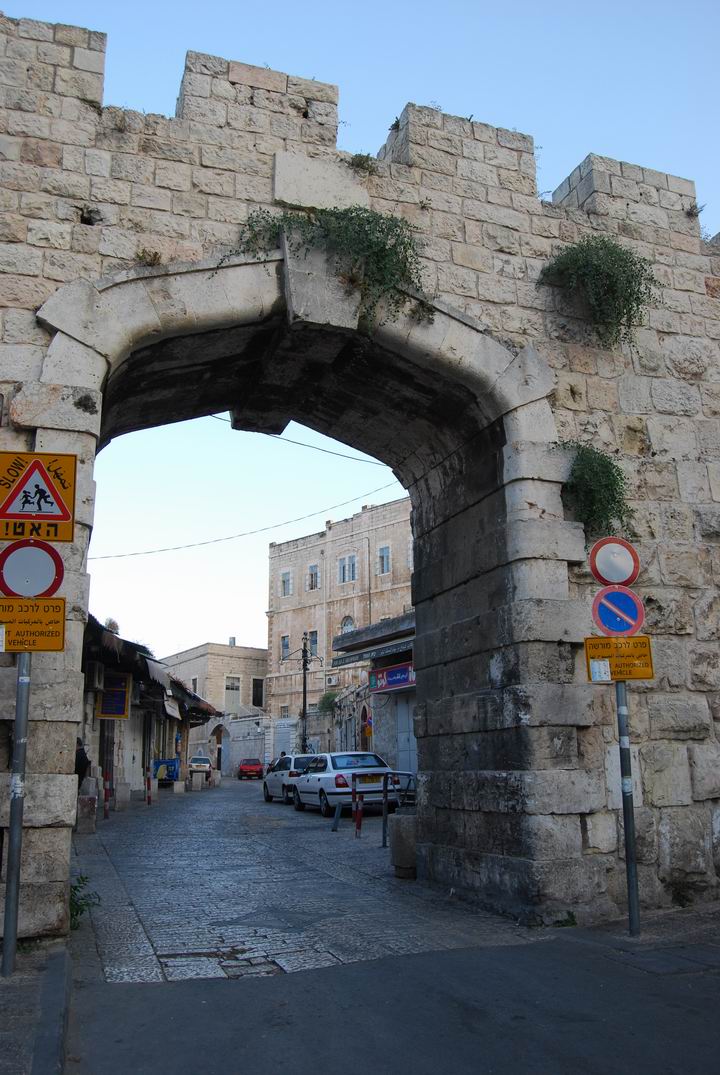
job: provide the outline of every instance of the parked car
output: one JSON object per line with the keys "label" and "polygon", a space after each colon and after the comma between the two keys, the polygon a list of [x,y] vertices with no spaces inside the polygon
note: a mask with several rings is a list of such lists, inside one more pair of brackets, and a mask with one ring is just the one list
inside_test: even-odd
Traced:
{"label": "parked car", "polygon": [[[363,794],[365,804],[382,804],[383,773],[390,771],[390,766],[377,754],[370,752],[339,752],[314,755],[304,774],[296,780],[293,791],[294,809],[303,811],[307,805],[318,807],[323,817],[331,817],[338,802],[343,806],[350,806],[352,802],[352,775],[357,774],[356,786],[358,792]],[[391,809],[395,809],[398,801],[397,788],[401,778],[394,776],[389,778],[388,798]]]}
{"label": "parked car", "polygon": [[188,765],[188,770],[189,774],[196,772],[201,772],[205,774],[206,781],[210,779],[212,768],[211,760],[208,756],[200,755],[195,755],[190,758]]}
{"label": "parked car", "polygon": [[293,800],[293,789],[297,780],[305,771],[316,755],[298,755],[293,754],[280,757],[268,768],[263,786],[263,794],[266,802],[270,802],[275,798],[281,798],[285,804],[290,804]]}
{"label": "parked car", "polygon": [[247,758],[241,760],[238,766],[237,777],[239,780],[245,778],[253,778],[262,779],[264,774],[264,767],[260,759],[254,758]]}

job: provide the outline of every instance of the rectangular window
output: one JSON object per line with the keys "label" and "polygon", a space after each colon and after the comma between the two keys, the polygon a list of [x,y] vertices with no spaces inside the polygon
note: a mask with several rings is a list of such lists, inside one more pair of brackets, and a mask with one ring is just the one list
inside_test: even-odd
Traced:
{"label": "rectangular window", "polygon": [[308,715],[316,715],[318,712],[318,703],[307,703],[307,711]]}
{"label": "rectangular window", "polygon": [[289,707],[286,705],[280,705],[280,718],[287,718],[289,714]]}
{"label": "rectangular window", "polygon": [[391,567],[391,563],[390,546],[385,546],[378,548],[378,574],[382,575],[390,573]]}
{"label": "rectangular window", "polygon": [[339,558],[338,563],[338,583],[346,583],[357,580],[357,558],[355,554],[351,554],[347,556]]}
{"label": "rectangular window", "polygon": [[292,575],[290,571],[281,572],[280,579],[280,596],[283,597],[291,596],[293,591],[292,579]]}
{"label": "rectangular window", "polygon": [[320,589],[320,581],[319,564],[313,564],[309,566],[308,573],[308,591],[315,591]]}
{"label": "rectangular window", "polygon": [[318,640],[318,631],[308,631],[308,647],[309,651],[312,656],[317,656]]}
{"label": "rectangular window", "polygon": [[261,678],[252,678],[252,705],[257,707],[262,708],[264,700],[264,680]]}
{"label": "rectangular window", "polygon": [[225,678],[225,695],[224,708],[226,713],[238,713],[240,708],[240,699],[241,677],[227,675]]}
{"label": "rectangular window", "polygon": [[289,656],[290,650],[290,639],[288,635],[282,635],[280,641],[280,656],[281,660],[285,659]]}
{"label": "rectangular window", "polygon": [[192,677],[191,682],[191,690],[195,693],[197,694],[198,688],[198,678],[196,677]]}

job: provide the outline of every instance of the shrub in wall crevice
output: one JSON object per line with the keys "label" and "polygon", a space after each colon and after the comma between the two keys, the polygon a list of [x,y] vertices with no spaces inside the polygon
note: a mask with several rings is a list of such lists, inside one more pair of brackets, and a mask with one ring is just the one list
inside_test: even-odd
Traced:
{"label": "shrub in wall crevice", "polygon": [[601,344],[607,347],[613,347],[622,341],[633,342],[634,329],[642,324],[647,306],[658,299],[657,288],[658,284],[649,261],[624,247],[614,239],[604,236],[588,236],[561,252],[542,270],[537,284],[548,284],[559,288],[569,296],[580,301]]}

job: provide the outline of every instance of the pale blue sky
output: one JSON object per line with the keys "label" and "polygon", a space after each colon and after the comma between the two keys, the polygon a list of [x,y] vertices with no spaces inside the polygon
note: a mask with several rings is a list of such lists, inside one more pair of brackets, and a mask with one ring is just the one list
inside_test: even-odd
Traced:
{"label": "pale blue sky", "polygon": [[[275,0],[271,3],[90,1],[5,3],[6,14],[86,26],[109,33],[105,103],[172,115],[188,48],[340,85],[340,148],[375,154],[395,117],[409,100],[533,135],[539,148],[539,191],[552,191],[590,151],[696,180],[699,203],[708,203],[701,222],[711,234],[720,230],[717,72],[720,8],[718,2],[607,2],[595,6],[562,0],[548,6],[524,0],[513,3],[427,2],[300,3]],[[403,494],[398,485],[366,497],[362,494],[393,481],[389,470],[368,463],[348,462],[232,429],[210,418],[120,438],[97,460],[98,510],[91,554],[96,556],[203,540],[241,532],[320,510],[320,516],[269,534],[177,553],[92,563],[91,609],[100,617],[115,616],[125,636],[142,640],[161,655],[205,641],[237,636],[238,643],[263,646],[266,637],[267,543],[321,529],[326,517],[341,518],[366,502],[379,503]],[[324,445],[325,439],[293,425],[287,435]],[[324,514],[324,507],[359,496],[357,503]]]}

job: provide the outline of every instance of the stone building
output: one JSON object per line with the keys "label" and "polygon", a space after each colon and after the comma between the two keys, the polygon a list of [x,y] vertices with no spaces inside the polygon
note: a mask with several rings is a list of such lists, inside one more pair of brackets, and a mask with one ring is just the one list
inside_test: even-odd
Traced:
{"label": "stone building", "polygon": [[[588,920],[618,913],[626,897],[612,688],[588,685],[582,652],[595,588],[586,567],[586,535],[561,498],[573,456],[557,442],[575,438],[610,450],[628,476],[642,571],[635,585],[646,604],[657,675],[630,692],[630,720],[643,903],[653,906],[717,893],[720,867],[720,394],[720,244],[702,240],[692,181],[636,164],[589,155],[545,202],[537,197],[532,137],[411,104],[401,111],[373,170],[358,171],[337,147],[337,88],[326,83],[189,52],[175,118],[102,107],[105,36],[94,31],[2,16],[0,210],[1,396],[0,450],[76,454],[79,486],[73,542],[57,546],[65,565],[66,643],[63,653],[34,655],[24,822],[34,835],[20,885],[21,934],[52,932],[67,927],[68,870],[67,831],[76,816],[72,748],[82,716],[81,650],[88,595],[86,558],[94,505],[93,465],[97,449],[121,433],[230,409],[235,427],[276,434],[293,418],[390,464],[412,503],[418,763],[418,874],[526,918]],[[286,244],[254,255],[238,253],[240,226],[254,207],[363,208],[404,218],[416,228],[429,306],[361,324],[359,299],[320,249],[304,257]],[[607,236],[650,261],[660,287],[632,346],[601,347],[581,307],[538,279],[553,254],[592,234]],[[12,724],[16,674],[11,654],[0,655],[2,719]],[[0,826],[7,826],[10,774],[1,772]],[[389,100],[386,123],[399,111]]]}
{"label": "stone building", "polygon": [[207,642],[183,651],[161,658],[163,663],[192,690],[208,700],[220,712],[229,715],[244,713],[247,706],[263,709],[265,700],[265,684],[268,662],[268,651],[262,648],[237,646],[233,637],[228,644]]}
{"label": "stone building", "polygon": [[297,717],[302,707],[302,676],[298,659],[303,633],[308,632],[309,648],[314,659],[308,677],[309,735],[317,749],[333,749],[327,739],[333,715],[316,719],[318,703],[325,691],[337,691],[360,681],[360,664],[349,664],[337,669],[332,667],[332,643],[334,636],[364,626],[376,620],[400,614],[411,606],[412,545],[409,498],[365,508],[348,519],[326,522],[324,531],[270,546],[269,569],[267,709],[273,718]]}
{"label": "stone building", "polygon": [[250,718],[250,725],[255,731],[255,722],[264,722],[265,680],[267,672],[267,651],[261,648],[237,646],[234,638],[230,638],[227,645],[219,643],[205,643],[163,658],[163,662],[192,690],[207,698],[222,717],[204,727],[199,726],[190,730],[189,753],[202,753],[210,756],[214,766],[226,775],[230,775],[236,767],[244,747],[234,742],[239,739],[238,730],[248,722],[238,725],[238,718]]}
{"label": "stone building", "polygon": [[416,706],[416,680],[413,661],[413,647],[415,631],[415,613],[409,612],[338,636],[333,641],[333,667],[342,667],[353,660],[367,662],[368,668],[364,684],[342,691],[335,707],[335,733],[336,749],[375,750],[392,768],[407,772],[417,773],[417,744],[414,732],[414,721]]}

